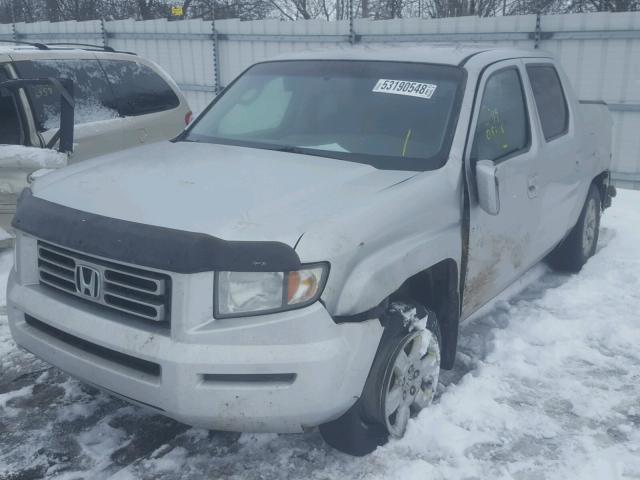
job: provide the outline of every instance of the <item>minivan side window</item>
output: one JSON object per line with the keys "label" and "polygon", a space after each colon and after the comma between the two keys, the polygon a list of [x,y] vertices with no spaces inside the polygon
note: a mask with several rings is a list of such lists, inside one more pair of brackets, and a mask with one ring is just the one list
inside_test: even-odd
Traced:
{"label": "minivan side window", "polygon": [[518,152],[528,149],[530,142],[530,130],[527,113],[525,97],[519,73],[516,68],[509,68],[493,73],[486,82],[480,107],[471,155],[472,160],[486,160],[497,161],[502,160]]}
{"label": "minivan side window", "polygon": [[557,71],[552,64],[546,65],[526,65],[527,72],[533,92],[537,109],[541,123],[545,139],[549,141],[568,132],[569,115],[567,103]]}
{"label": "minivan side window", "polygon": [[103,68],[116,94],[120,113],[124,116],[135,116],[164,111],[176,108],[179,104],[179,99],[166,81],[150,68],[143,64],[134,61],[106,60],[100,59],[100,64]]}
{"label": "minivan side window", "polygon": [[[113,97],[112,90],[97,60],[85,59],[75,59],[73,60],[52,60],[20,61],[13,63],[20,78],[38,78],[49,77],[71,79],[74,83],[75,115],[75,125],[116,118],[120,115]],[[52,129],[59,128],[60,95],[50,85],[27,86],[27,92],[34,114],[37,129],[41,132]]]}

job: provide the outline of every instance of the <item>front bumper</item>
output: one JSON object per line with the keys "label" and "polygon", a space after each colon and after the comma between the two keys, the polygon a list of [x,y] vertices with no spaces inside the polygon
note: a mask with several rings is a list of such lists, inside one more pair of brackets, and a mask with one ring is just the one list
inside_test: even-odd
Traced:
{"label": "front bumper", "polygon": [[[377,321],[337,325],[320,303],[295,311],[242,319],[212,320],[194,325],[185,320],[183,329],[180,322],[191,314],[186,302],[176,301],[172,307],[172,326],[170,331],[140,327],[137,322],[125,322],[85,302],[54,291],[38,284],[19,285],[16,272],[12,272],[8,286],[8,311],[11,330],[16,343],[51,364],[88,383],[191,425],[220,430],[262,432],[298,432],[336,418],[348,410],[361,393],[383,331]],[[176,281],[185,299],[189,298],[189,282]]]}

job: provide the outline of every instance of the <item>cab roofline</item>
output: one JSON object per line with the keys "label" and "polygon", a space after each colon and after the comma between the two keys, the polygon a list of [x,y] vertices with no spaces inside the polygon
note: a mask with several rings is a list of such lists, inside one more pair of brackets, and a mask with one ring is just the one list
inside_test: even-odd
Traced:
{"label": "cab roofline", "polygon": [[269,59],[270,60],[325,60],[370,61],[419,62],[456,66],[463,66],[472,58],[480,60],[489,64],[503,59],[522,58],[538,58],[551,57],[548,53],[532,49],[497,47],[493,45],[439,43],[421,44],[407,43],[396,43],[381,46],[368,44],[350,45],[339,46],[334,48],[285,53]]}

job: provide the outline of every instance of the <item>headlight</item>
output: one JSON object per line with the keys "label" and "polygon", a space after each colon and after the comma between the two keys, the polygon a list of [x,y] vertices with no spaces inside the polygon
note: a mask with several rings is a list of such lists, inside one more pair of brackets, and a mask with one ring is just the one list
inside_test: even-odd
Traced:
{"label": "headlight", "polygon": [[287,272],[217,272],[215,282],[215,316],[219,318],[270,313],[303,307],[315,302],[320,296],[325,285],[328,272],[328,264],[314,264],[297,271]]}

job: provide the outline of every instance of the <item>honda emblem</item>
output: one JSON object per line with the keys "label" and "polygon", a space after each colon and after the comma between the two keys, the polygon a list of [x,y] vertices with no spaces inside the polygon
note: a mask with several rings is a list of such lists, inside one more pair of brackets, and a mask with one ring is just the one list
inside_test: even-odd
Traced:
{"label": "honda emblem", "polygon": [[82,295],[94,299],[98,299],[100,292],[100,272],[94,268],[84,265],[76,265],[76,292]]}

